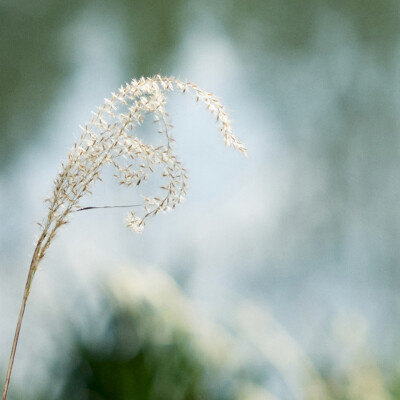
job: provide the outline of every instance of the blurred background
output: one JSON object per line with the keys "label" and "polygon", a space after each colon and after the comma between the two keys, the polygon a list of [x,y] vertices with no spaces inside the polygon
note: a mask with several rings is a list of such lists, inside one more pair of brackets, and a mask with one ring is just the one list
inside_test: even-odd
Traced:
{"label": "blurred background", "polygon": [[[125,209],[95,210],[76,215],[54,242],[34,280],[21,335],[9,399],[350,399],[400,399],[400,300],[398,289],[400,282],[400,188],[397,177],[400,166],[399,110],[400,104],[400,6],[397,0],[368,1],[354,0],[246,0],[49,1],[3,0],[0,7],[0,371],[4,377],[38,223],[46,214],[44,200],[51,191],[53,179],[84,124],[104,98],[130,79],[159,73],[187,79],[216,94],[228,110],[238,137],[248,146],[248,159],[224,147],[212,117],[189,96],[169,95],[169,111],[174,124],[178,153],[191,173],[188,200],[172,213],[152,219],[141,236],[124,228]],[[129,204],[137,193],[119,188],[110,180],[98,186],[82,205]],[[143,135],[152,135],[150,127],[144,127]]]}

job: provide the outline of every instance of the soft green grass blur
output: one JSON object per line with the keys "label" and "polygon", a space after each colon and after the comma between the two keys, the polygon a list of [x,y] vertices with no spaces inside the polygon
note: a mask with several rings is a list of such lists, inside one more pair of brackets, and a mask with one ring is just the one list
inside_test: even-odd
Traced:
{"label": "soft green grass blur", "polygon": [[[101,335],[85,337],[74,324],[64,326],[71,343],[69,360],[56,359],[48,372],[50,381],[58,384],[44,389],[42,394],[35,397],[27,394],[21,397],[41,400],[70,399],[104,399],[127,400],[140,399],[201,400],[253,400],[287,398],[346,400],[361,399],[398,399],[400,376],[394,373],[385,378],[384,373],[370,354],[362,339],[362,329],[354,336],[348,331],[357,327],[354,321],[338,325],[339,352],[350,350],[353,358],[347,367],[338,372],[336,365],[325,366],[320,363],[313,364],[301,348],[266,310],[247,303],[236,308],[241,328],[236,325],[235,334],[208,320],[165,273],[155,270],[143,272],[130,268],[118,270],[109,274],[103,288],[101,303],[101,319],[107,321],[105,330],[87,305],[83,305],[80,312],[86,315],[90,332],[102,331]],[[268,389],[277,374],[280,378],[280,392],[275,397]]]}

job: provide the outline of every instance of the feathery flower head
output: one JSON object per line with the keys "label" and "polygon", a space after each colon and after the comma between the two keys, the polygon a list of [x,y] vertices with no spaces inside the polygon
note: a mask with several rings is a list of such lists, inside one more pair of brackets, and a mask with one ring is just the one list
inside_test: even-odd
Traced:
{"label": "feathery flower head", "polygon": [[[127,221],[128,227],[137,232],[141,232],[150,216],[175,208],[185,198],[188,178],[185,168],[175,155],[173,147],[174,140],[171,136],[172,125],[166,110],[166,93],[174,90],[184,93],[192,93],[198,102],[204,103],[211,114],[215,115],[226,145],[233,147],[245,155],[247,150],[234,136],[225,109],[214,95],[204,91],[191,83],[157,75],[156,77],[134,80],[122,87],[108,99],[93,114],[91,121],[83,127],[80,139],[75,143],[54,182],[53,194],[45,200],[48,204],[48,214],[43,224],[39,224],[42,230],[32,258],[12,348],[2,400],[6,400],[21,326],[26,304],[34,276],[40,263],[57,232],[58,228],[67,223],[69,215],[73,212],[80,210],[80,203],[83,196],[91,193],[91,188],[96,181],[101,180],[101,168],[108,164],[115,168],[115,175],[120,184],[127,186],[138,186],[157,170],[161,169],[163,178],[162,195],[151,197],[144,197],[143,210],[141,214],[130,212]],[[158,132],[165,137],[165,143],[157,147],[145,143],[134,135],[134,131],[144,120],[147,114],[152,114],[155,122],[158,126]]]}
{"label": "feathery flower head", "polygon": [[[55,181],[53,195],[47,200],[49,204],[49,214],[43,227],[53,236],[58,227],[68,222],[68,217],[70,213],[79,209],[81,199],[85,194],[89,193],[94,182],[101,179],[101,168],[108,163],[115,168],[115,176],[121,185],[130,186],[138,186],[161,167],[163,180],[162,194],[157,197],[144,197],[143,210],[142,214],[131,212],[127,220],[128,227],[138,232],[142,231],[146,222],[149,217],[176,207],[186,195],[188,180],[187,171],[174,153],[173,139],[171,135],[172,126],[166,108],[166,92],[174,91],[193,94],[198,102],[204,103],[211,114],[215,115],[218,122],[220,131],[227,146],[231,146],[245,155],[246,149],[233,134],[229,119],[224,107],[214,95],[201,89],[196,84],[158,75],[150,78],[135,79],[111,95],[93,115],[91,121],[81,128],[82,132],[79,142],[75,143]],[[134,135],[134,131],[144,120],[147,114],[152,114],[159,133],[165,137],[165,143],[157,147],[145,143]]]}

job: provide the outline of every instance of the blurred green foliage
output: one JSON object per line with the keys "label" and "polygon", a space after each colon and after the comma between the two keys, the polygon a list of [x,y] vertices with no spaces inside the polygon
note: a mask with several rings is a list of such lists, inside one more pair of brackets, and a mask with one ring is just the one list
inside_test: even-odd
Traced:
{"label": "blurred green foliage", "polygon": [[[117,0],[110,5],[102,1],[81,2],[77,1],[43,0],[33,3],[26,0],[15,1],[7,0],[0,3],[0,90],[2,94],[0,101],[0,167],[4,168],[16,150],[34,138],[47,115],[46,110],[54,99],[60,86],[73,70],[73,62],[65,54],[61,34],[66,25],[86,7],[93,7],[106,18],[116,17],[125,34],[125,42],[117,44],[124,47],[127,79],[131,78],[132,71],[138,76],[159,73],[173,73],[174,58],[188,28],[196,19],[196,13],[208,14],[210,19],[215,19],[226,30],[237,45],[244,45],[240,51],[251,63],[264,62],[264,57],[270,53],[285,54],[289,51],[306,51],[315,39],[315,28],[320,16],[327,12],[349,22],[356,30],[360,40],[383,62],[394,54],[400,28],[399,2],[388,0],[376,2],[372,1],[343,0],[328,4],[324,0],[303,1],[283,0],[253,1],[231,0],[196,2],[182,0],[166,1],[159,0],[139,1]],[[264,73],[262,65],[257,65],[258,72]]]}
{"label": "blurred green foliage", "polygon": [[[220,326],[215,325],[196,313],[196,309],[171,278],[160,272],[143,273],[133,269],[111,274],[107,280],[106,290],[100,298],[101,316],[91,312],[87,305],[81,308],[85,315],[85,330],[72,323],[67,324],[65,331],[72,338],[68,360],[62,360],[58,357],[49,368],[48,382],[54,385],[37,396],[19,394],[20,398],[43,400],[241,400],[275,399],[270,391],[271,377],[280,377],[277,398],[306,398],[312,400],[399,400],[399,375],[395,373],[384,373],[389,379],[385,379],[381,369],[362,344],[356,351],[342,342],[342,352],[349,350],[353,355],[342,368],[310,366],[308,358],[298,357],[302,351],[272,317],[264,327],[265,315],[261,309],[256,312],[257,320],[256,333],[267,342],[272,341],[277,348],[268,356],[263,349],[264,343],[260,344],[250,339],[253,328],[249,325],[244,337],[240,334],[232,335]],[[298,385],[293,384],[296,380],[295,376],[304,374]],[[317,375],[308,375],[314,367]],[[16,387],[12,394],[17,394],[20,388]],[[102,326],[99,322],[100,317],[106,323]],[[272,358],[280,353],[280,360]],[[254,358],[253,350],[258,356]]]}
{"label": "blurred green foliage", "polygon": [[[99,336],[95,321],[90,329],[89,336],[84,338],[83,332],[72,324],[67,327],[67,332],[72,333],[72,349],[69,362],[56,362],[49,372],[52,376],[50,381],[63,385],[61,391],[48,390],[37,399],[44,400],[136,400],[154,400],[158,399],[179,400],[229,400],[238,399],[235,395],[235,385],[227,371],[210,358],[198,343],[185,313],[186,301],[173,284],[163,277],[159,286],[154,279],[155,289],[150,289],[153,282],[143,280],[141,275],[137,274],[128,292],[119,283],[103,298],[102,317],[108,321]],[[87,309],[88,321],[95,320]],[[163,295],[168,298],[172,306],[165,303]],[[147,285],[150,287],[143,293],[140,288]]]}
{"label": "blurred green foliage", "polygon": [[0,167],[3,168],[17,150],[21,148],[34,139],[40,122],[46,119],[46,110],[50,105],[56,94],[60,84],[70,73],[69,60],[64,57],[59,41],[59,33],[66,21],[72,18],[81,8],[82,3],[74,0],[68,2],[43,0],[39,4],[26,1],[4,1],[0,6],[0,90],[1,94],[0,101]]}
{"label": "blurred green foliage", "polygon": [[[73,0],[67,2],[59,0],[55,1],[45,0],[34,3],[22,0],[17,2],[7,1],[0,3],[0,90],[2,94],[0,98],[0,168],[4,168],[18,150],[35,139],[39,131],[40,124],[46,120],[47,110],[56,96],[61,84],[73,73],[75,60],[69,59],[64,50],[62,36],[63,29],[86,7],[94,6],[106,19],[110,12],[110,6],[100,1],[84,2]],[[120,0],[114,2],[110,14],[117,17],[125,32],[126,42],[116,44],[125,48],[125,68],[131,72],[126,79],[132,78],[132,70],[137,75],[152,75],[168,69],[174,48],[182,34],[181,29],[182,13],[185,9],[183,0],[169,2],[154,0],[144,2]]]}
{"label": "blurred green foliage", "polygon": [[[175,333],[171,341],[165,344],[158,344],[150,341],[150,334],[148,340],[141,341],[137,333],[138,320],[132,317],[130,312],[115,315],[108,331],[109,338],[104,342],[94,346],[77,340],[75,357],[73,367],[66,375],[64,388],[57,399],[84,400],[82,399],[145,400],[157,399],[184,400],[216,399],[227,400],[232,398],[225,395],[210,392],[210,381],[216,380],[207,373],[207,368],[194,355],[190,345],[190,340],[181,333]],[[111,339],[112,345],[107,345]]]}

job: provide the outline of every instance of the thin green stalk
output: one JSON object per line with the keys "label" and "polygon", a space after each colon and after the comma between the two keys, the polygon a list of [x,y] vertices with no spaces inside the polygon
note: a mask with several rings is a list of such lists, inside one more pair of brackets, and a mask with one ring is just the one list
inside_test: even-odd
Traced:
{"label": "thin green stalk", "polygon": [[15,333],[10,357],[7,372],[2,400],[6,400],[8,392],[14,361],[19,338],[22,322],[26,306],[27,301],[29,296],[30,290],[34,275],[37,269],[39,262],[39,252],[43,239],[42,235],[36,246],[32,259],[30,266],[23,297],[18,320]]}

